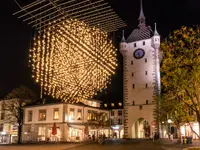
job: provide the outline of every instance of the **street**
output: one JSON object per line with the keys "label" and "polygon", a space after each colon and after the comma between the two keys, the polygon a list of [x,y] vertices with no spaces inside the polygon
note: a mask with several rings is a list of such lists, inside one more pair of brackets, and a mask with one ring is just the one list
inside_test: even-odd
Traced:
{"label": "street", "polygon": [[35,144],[15,145],[0,145],[0,149],[3,150],[48,150],[93,150],[182,150],[183,148],[193,146],[191,145],[182,145],[174,143],[169,141],[161,142],[157,141],[153,142],[152,140],[139,139],[135,140],[108,140],[106,144],[105,145],[101,145],[97,143],[77,144],[57,144],[59,143],[51,144]]}

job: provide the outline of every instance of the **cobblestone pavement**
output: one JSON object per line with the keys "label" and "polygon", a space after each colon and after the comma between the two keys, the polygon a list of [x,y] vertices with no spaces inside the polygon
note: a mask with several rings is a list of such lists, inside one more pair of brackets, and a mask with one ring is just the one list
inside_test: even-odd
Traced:
{"label": "cobblestone pavement", "polygon": [[157,141],[153,142],[152,140],[138,139],[139,140],[134,139],[136,140],[108,140],[106,144],[105,145],[101,145],[97,143],[92,143],[72,144],[68,144],[70,143],[64,144],[37,144],[17,145],[2,145],[0,146],[0,150],[183,150],[183,148],[187,147],[196,146],[200,145],[199,142],[195,142],[192,144],[177,144],[176,141],[171,141],[165,140]]}
{"label": "cobblestone pavement", "polygon": [[15,145],[0,145],[0,150],[64,150],[73,148],[77,148],[81,146],[86,145],[86,143],[82,144],[69,144],[71,143],[64,144],[56,143],[54,144],[31,144]]}

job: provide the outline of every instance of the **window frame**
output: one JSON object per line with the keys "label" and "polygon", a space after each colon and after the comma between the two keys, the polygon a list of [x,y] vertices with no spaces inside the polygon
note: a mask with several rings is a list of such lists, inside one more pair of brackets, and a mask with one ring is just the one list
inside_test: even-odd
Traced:
{"label": "window frame", "polygon": [[[53,115],[53,120],[59,120],[59,108],[54,108]],[[55,118],[55,112],[58,111],[58,118]]]}
{"label": "window frame", "polygon": [[[28,111],[28,116],[27,120],[28,122],[32,122],[33,115],[33,111],[31,110]],[[31,119],[29,119],[29,115],[31,112]]]}
{"label": "window frame", "polygon": [[[46,109],[43,109],[39,110],[38,122],[39,121],[46,121],[47,117],[47,113]],[[43,110],[45,113],[45,118],[43,119],[40,118],[40,112],[41,114]]]}
{"label": "window frame", "polygon": [[122,112],[123,114],[122,110],[118,110],[118,116],[122,116]]}

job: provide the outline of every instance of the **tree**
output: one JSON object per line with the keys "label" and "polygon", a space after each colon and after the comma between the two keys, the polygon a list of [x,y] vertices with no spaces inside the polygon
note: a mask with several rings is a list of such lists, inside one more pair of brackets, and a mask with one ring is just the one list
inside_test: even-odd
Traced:
{"label": "tree", "polygon": [[[161,106],[160,120],[159,120],[162,124],[163,125],[168,127],[168,119],[170,119],[172,120],[174,125],[176,125],[177,129],[177,133],[179,141],[181,138],[181,134],[180,129],[181,125],[186,124],[184,123],[189,123],[190,125],[190,127],[192,127],[190,123],[191,121],[195,121],[195,117],[192,114],[190,110],[185,103],[182,102],[182,95],[178,94],[180,95],[175,96],[168,93],[165,93],[161,95],[160,108]],[[197,133],[193,132],[197,135],[198,137]]]}
{"label": "tree", "polygon": [[21,136],[23,120],[23,107],[27,105],[28,104],[30,104],[37,100],[37,96],[36,95],[32,90],[25,86],[19,86],[21,87],[12,90],[5,98],[4,105],[5,103],[5,110],[7,113],[5,117],[6,121],[10,123],[18,123],[18,143],[21,143]]}
{"label": "tree", "polygon": [[[165,41],[161,43],[161,47],[163,54],[163,58],[161,68],[162,79],[161,77],[162,84],[167,92],[167,93],[171,93],[173,97],[175,97],[173,102],[177,103],[177,102],[181,101],[182,106],[176,105],[175,109],[176,108],[180,108],[183,106],[188,108],[186,109],[190,109],[195,112],[196,118],[200,126],[200,82],[199,78],[200,74],[200,26],[191,27],[187,27],[183,26],[181,29],[175,30]],[[176,97],[181,94],[182,92],[184,95],[184,97],[180,99]],[[184,118],[189,122],[186,115]]]}

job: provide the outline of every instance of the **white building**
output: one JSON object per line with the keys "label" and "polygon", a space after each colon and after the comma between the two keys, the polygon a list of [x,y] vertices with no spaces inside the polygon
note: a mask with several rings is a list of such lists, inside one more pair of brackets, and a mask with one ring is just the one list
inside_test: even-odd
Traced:
{"label": "white building", "polygon": [[[96,137],[102,134],[109,136],[109,127],[101,128],[103,127],[98,127],[98,123],[97,116],[98,113],[102,113],[105,115],[104,122],[108,120],[109,115],[109,111],[100,109],[100,101],[88,100],[82,104],[78,104],[58,103],[38,105],[32,106],[28,106],[24,108],[24,122],[22,134],[22,139],[25,143],[25,141],[30,141],[34,142],[39,141],[81,141],[86,139],[90,136],[95,135]],[[55,135],[52,134],[52,127],[55,122],[57,129],[57,134]]]}
{"label": "white building", "polygon": [[133,30],[129,37],[125,41],[124,34],[122,40],[120,44],[120,51],[123,56],[124,64],[123,68],[124,76],[124,111],[124,134],[125,138],[142,138],[150,136],[154,130],[152,126],[150,125],[154,123],[154,118],[153,114],[155,105],[154,104],[154,97],[160,93],[160,70],[159,55],[160,37],[155,27],[154,34],[150,26],[146,26],[144,12],[143,14],[142,0],[141,2],[141,7],[139,19],[139,23],[138,28]]}
{"label": "white building", "polygon": [[110,110],[110,121],[111,125],[110,136],[113,138],[123,138],[124,136],[124,120],[123,103],[120,101],[116,101],[112,102],[104,102],[103,107],[103,108],[107,109],[106,108]]}

